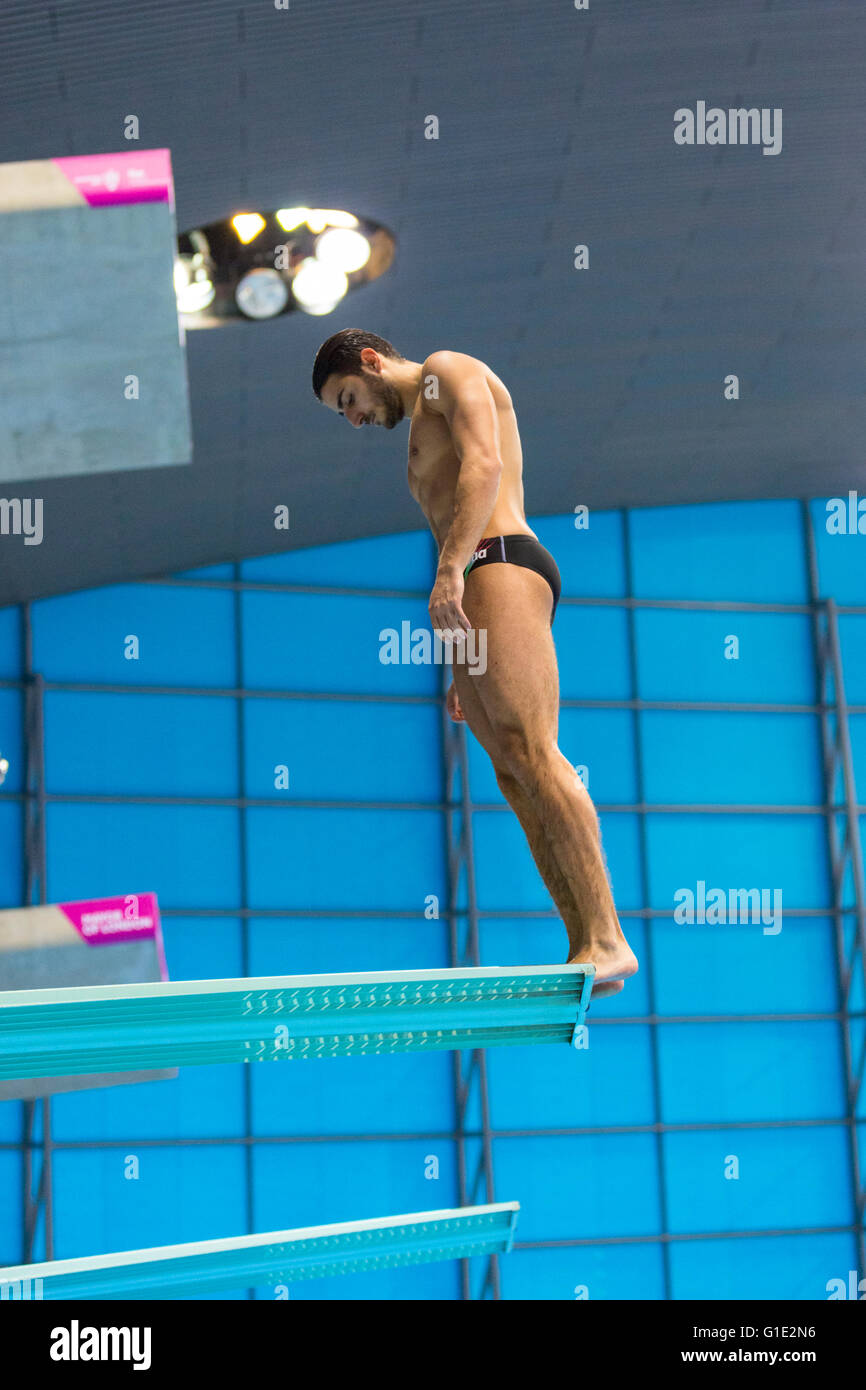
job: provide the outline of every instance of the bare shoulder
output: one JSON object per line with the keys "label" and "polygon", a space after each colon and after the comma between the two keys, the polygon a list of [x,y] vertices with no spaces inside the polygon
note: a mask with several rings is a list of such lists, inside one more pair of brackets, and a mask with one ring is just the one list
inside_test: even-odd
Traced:
{"label": "bare shoulder", "polygon": [[482,360],[461,352],[445,349],[432,352],[422,364],[422,398],[425,394],[424,388],[430,378],[434,378],[445,387],[448,394],[455,394],[484,382],[508,396],[506,388],[489,366]]}
{"label": "bare shoulder", "polygon": [[423,364],[424,369],[433,372],[437,371],[451,373],[464,370],[476,372],[488,370],[486,364],[479,359],[458,351],[447,349],[439,349],[428,355]]}

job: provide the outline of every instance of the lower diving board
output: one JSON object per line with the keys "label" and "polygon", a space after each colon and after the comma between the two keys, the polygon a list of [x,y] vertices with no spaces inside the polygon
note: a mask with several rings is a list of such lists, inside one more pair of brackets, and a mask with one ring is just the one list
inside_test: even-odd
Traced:
{"label": "lower diving board", "polygon": [[181,981],[0,992],[0,1078],[72,1075],[215,1063],[269,1061],[545,1043],[577,1043],[590,998],[594,971],[592,964],[590,965],[486,967],[312,976],[289,976],[186,982]]}
{"label": "lower diving board", "polygon": [[507,1252],[511,1251],[519,1204],[514,1202],[411,1214],[56,1261],[0,1269],[0,1299],[107,1299],[198,1298],[207,1293],[256,1287],[275,1287],[296,1281]]}

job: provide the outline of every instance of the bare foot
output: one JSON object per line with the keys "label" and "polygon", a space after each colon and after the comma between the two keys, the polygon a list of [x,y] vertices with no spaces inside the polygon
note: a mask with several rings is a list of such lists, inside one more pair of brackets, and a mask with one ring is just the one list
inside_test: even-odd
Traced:
{"label": "bare foot", "polygon": [[597,994],[594,988],[592,992],[590,1002],[586,1007],[586,1014],[590,1012],[592,1005],[592,1001],[605,995],[619,993],[624,987],[624,981],[611,981],[599,986],[601,993]]}
{"label": "bare foot", "polygon": [[613,949],[582,950],[569,960],[568,964],[594,963],[596,968],[596,973],[592,989],[592,998],[602,998],[621,991],[625,980],[638,971],[638,960],[622,937]]}
{"label": "bare foot", "polygon": [[597,985],[594,982],[591,994],[591,1000],[599,999],[622,991],[625,983],[621,980],[602,982]]}

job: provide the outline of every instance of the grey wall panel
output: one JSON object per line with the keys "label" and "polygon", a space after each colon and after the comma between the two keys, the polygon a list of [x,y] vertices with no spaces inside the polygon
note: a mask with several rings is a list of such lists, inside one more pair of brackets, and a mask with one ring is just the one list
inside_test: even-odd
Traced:
{"label": "grey wall panel", "polygon": [[[172,277],[175,240],[173,215],[166,202],[112,207],[68,207],[8,213],[0,217],[0,484],[64,477],[189,463],[192,449],[184,344],[180,342]],[[129,398],[130,378],[137,377],[138,398]]]}

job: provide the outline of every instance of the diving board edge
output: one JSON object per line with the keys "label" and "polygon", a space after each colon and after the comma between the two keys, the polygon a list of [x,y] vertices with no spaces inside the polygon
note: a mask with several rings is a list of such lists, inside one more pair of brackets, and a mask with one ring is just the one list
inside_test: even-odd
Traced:
{"label": "diving board edge", "polygon": [[507,1254],[512,1248],[520,1203],[508,1202],[407,1214],[243,1236],[0,1268],[0,1301],[43,1299],[118,1297],[169,1290],[168,1297],[205,1288],[230,1288],[237,1278],[239,1287],[266,1287],[269,1283],[378,1270],[395,1263],[411,1265],[483,1254]]}
{"label": "diving board edge", "polygon": [[392,971],[232,978],[211,980],[169,981],[0,992],[0,1008],[29,1007],[143,998],[243,993],[255,993],[259,991],[324,988],[342,988],[353,985],[405,984],[464,979],[474,981],[505,976],[520,977],[561,976],[586,977],[587,1003],[596,966],[590,964],[570,965],[558,965],[465,967]]}

